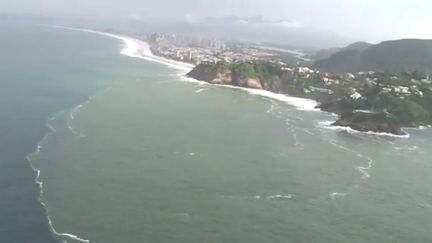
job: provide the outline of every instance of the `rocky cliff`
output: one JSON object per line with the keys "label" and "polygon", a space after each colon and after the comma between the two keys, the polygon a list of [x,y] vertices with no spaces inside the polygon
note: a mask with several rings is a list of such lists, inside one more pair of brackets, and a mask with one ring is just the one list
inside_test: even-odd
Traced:
{"label": "rocky cliff", "polygon": [[191,71],[187,76],[214,84],[220,84],[237,86],[256,89],[263,89],[279,93],[282,92],[282,85],[281,76],[282,72],[281,68],[278,64],[266,63],[247,63],[231,64],[223,62],[220,62],[216,64],[201,64]]}
{"label": "rocky cliff", "polygon": [[383,133],[390,133],[400,135],[404,134],[402,127],[414,127],[432,124],[432,80],[427,76],[423,76],[418,73],[377,73],[379,72],[348,74],[337,74],[325,73],[305,67],[289,67],[270,62],[254,62],[232,63],[220,62],[216,64],[200,64],[187,75],[193,78],[215,84],[222,84],[257,89],[262,89],[277,93],[316,100],[320,103],[318,109],[338,114],[340,118],[332,125],[349,127],[359,131],[369,131]]}

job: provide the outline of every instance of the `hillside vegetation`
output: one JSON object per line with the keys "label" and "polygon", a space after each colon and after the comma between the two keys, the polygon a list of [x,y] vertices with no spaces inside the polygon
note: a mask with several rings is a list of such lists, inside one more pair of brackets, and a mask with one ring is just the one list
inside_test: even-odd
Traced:
{"label": "hillside vegetation", "polygon": [[387,41],[379,44],[370,46],[364,50],[355,50],[349,49],[338,52],[325,59],[319,60],[315,62],[314,67],[322,71],[338,73],[369,71],[396,72],[405,72],[418,71],[430,74],[432,73],[432,40],[406,39],[404,40]]}

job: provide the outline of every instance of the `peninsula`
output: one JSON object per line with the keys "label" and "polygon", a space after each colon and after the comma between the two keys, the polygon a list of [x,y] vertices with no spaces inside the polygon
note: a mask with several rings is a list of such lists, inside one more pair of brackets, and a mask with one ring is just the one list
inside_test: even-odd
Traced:
{"label": "peninsula", "polygon": [[404,135],[402,127],[416,127],[432,124],[432,81],[428,75],[417,72],[361,72],[340,74],[324,72],[308,67],[292,67],[280,62],[260,61],[238,62],[233,63],[221,61],[216,63],[201,63],[186,75],[193,78],[215,84],[229,85],[266,90],[298,97],[313,99],[319,102],[318,108],[324,111],[332,112],[339,115],[338,120],[331,125],[336,126],[346,126],[359,131],[385,133]]}
{"label": "peninsula", "polygon": [[153,34],[147,38],[154,55],[197,65],[186,76],[210,83],[265,90],[291,96],[312,99],[318,102],[318,109],[336,114],[340,117],[331,125],[349,127],[358,131],[405,135],[402,127],[415,127],[432,125],[432,80],[430,76],[432,72],[432,40],[404,40],[386,41],[375,45],[364,42],[357,42],[345,47],[318,51],[303,58],[293,54],[246,43],[230,42],[218,39],[198,39],[191,37],[163,34]]}

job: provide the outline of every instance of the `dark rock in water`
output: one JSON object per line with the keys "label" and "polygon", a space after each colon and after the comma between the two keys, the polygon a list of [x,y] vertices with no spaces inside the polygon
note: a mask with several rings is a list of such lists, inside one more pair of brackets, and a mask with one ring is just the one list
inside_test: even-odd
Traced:
{"label": "dark rock in water", "polygon": [[400,135],[405,135],[405,134],[399,126],[395,125],[391,125],[387,123],[383,123],[361,122],[353,122],[341,119],[338,120],[331,125],[334,126],[338,126],[349,127],[355,130],[363,132],[387,133],[391,134]]}
{"label": "dark rock in water", "polygon": [[421,125],[428,125],[432,123],[432,110],[430,106],[432,99],[432,81],[429,76],[421,72],[391,73],[369,72],[338,74],[323,73],[306,67],[290,67],[281,63],[257,61],[253,62],[236,62],[230,63],[222,61],[214,64],[204,63],[196,66],[187,76],[210,83],[236,86],[255,89],[262,89],[281,94],[285,94],[297,97],[312,99],[320,103],[317,107],[321,110],[334,113],[340,116],[339,120],[332,125],[337,126],[343,126],[364,132],[389,133],[399,135],[405,135],[401,127],[417,127]]}

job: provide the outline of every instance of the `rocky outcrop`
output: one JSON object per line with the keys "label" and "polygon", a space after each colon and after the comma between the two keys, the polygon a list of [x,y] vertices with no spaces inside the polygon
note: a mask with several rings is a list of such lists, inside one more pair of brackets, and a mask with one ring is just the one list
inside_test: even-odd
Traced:
{"label": "rocky outcrop", "polygon": [[230,73],[217,73],[215,78],[212,79],[208,81],[209,83],[216,84],[223,84],[228,85],[232,84],[232,78]]}
{"label": "rocky outcrop", "polygon": [[248,88],[259,89],[263,89],[261,82],[259,79],[249,78],[248,80],[247,78],[246,84]]}
{"label": "rocky outcrop", "polygon": [[[227,69],[222,70],[214,69],[210,66],[206,65],[201,65],[191,71],[187,76],[214,84],[231,85],[249,88],[258,89],[263,89],[262,81],[258,78],[253,78],[241,77],[232,73],[231,70]],[[268,90],[272,90],[273,86]]]}
{"label": "rocky outcrop", "polygon": [[[349,127],[355,130],[365,132],[387,133],[398,135],[404,135],[403,127],[415,127],[426,124],[427,125],[432,123],[432,115],[428,116],[427,109],[412,100],[407,101],[398,99],[388,100],[381,101],[381,108],[372,108],[371,105],[378,101],[372,98],[368,99],[352,99],[348,92],[353,88],[341,86],[333,87],[333,89],[340,92],[335,92],[326,86],[313,90],[311,84],[324,81],[317,80],[317,75],[306,76],[303,74],[294,71],[288,72],[277,64],[273,63],[250,62],[234,63],[219,62],[215,64],[200,64],[190,72],[187,76],[210,83],[266,90],[277,93],[286,94],[298,97],[312,99],[317,101],[321,104],[317,108],[329,112],[336,113],[340,117],[332,126],[338,126]],[[382,102],[391,102],[394,104],[400,104],[400,106],[390,105],[383,106]],[[387,110],[387,106],[393,109],[394,110]],[[394,107],[400,107],[403,109],[397,109]],[[327,92],[330,90],[334,93]]]}
{"label": "rocky outcrop", "polygon": [[338,126],[349,127],[355,130],[365,132],[385,133],[399,135],[405,135],[405,134],[399,126],[386,123],[361,122],[355,122],[348,120],[340,119],[331,125],[334,126]]}

